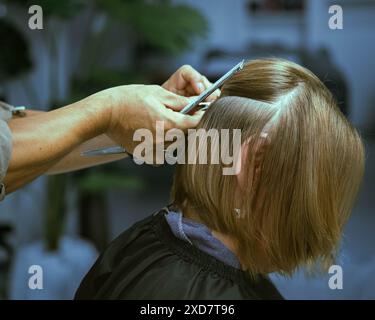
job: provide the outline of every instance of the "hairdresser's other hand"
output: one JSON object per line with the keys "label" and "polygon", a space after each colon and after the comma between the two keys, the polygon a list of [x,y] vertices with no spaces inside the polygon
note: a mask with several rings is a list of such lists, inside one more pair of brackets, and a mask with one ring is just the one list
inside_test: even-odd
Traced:
{"label": "hairdresser's other hand", "polygon": [[[177,70],[162,86],[166,89],[179,95],[188,97],[198,95],[211,86],[212,84],[206,77],[202,75],[197,71],[189,65],[184,65]],[[220,95],[220,90],[217,90],[209,96],[206,100],[209,101],[213,101],[217,99]]]}
{"label": "hairdresser's other hand", "polygon": [[124,147],[127,151],[131,152],[140,141],[133,141],[133,134],[138,129],[148,129],[155,138],[156,125],[156,121],[163,121],[164,129],[166,131],[173,128],[177,128],[186,131],[187,129],[196,127],[202,116],[203,112],[198,112],[193,115],[184,115],[178,112],[190,102],[189,98],[178,95],[159,86],[155,85],[127,85],[108,89],[103,92],[111,103],[111,111],[106,134],[113,140]]}

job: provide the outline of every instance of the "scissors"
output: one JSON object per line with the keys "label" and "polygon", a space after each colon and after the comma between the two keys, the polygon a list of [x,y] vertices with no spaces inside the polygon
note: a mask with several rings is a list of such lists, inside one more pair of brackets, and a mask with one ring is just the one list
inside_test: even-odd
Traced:
{"label": "scissors", "polygon": [[[189,113],[193,109],[198,106],[203,106],[200,110],[205,110],[209,108],[210,102],[203,102],[206,98],[210,96],[213,92],[219,88],[230,78],[236,73],[243,68],[244,64],[244,60],[242,60],[219,79],[210,87],[208,88],[197,97],[180,111],[180,113],[185,114]],[[81,156],[88,157],[105,155],[124,154],[132,155],[126,151],[124,147],[118,146],[114,146],[110,147],[107,147],[89,150],[81,153]]]}

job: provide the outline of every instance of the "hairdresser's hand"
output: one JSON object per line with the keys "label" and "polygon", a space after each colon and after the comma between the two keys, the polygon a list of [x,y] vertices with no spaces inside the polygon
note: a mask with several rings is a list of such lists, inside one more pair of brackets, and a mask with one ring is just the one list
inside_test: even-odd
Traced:
{"label": "hairdresser's hand", "polygon": [[124,147],[127,151],[132,152],[134,148],[139,142],[133,142],[133,133],[138,129],[149,129],[155,138],[156,121],[163,121],[165,131],[174,128],[181,129],[185,131],[196,126],[200,120],[203,112],[198,112],[193,115],[184,115],[178,112],[189,103],[189,98],[178,95],[156,85],[128,85],[112,88],[104,91],[100,94],[105,94],[111,102],[111,112],[106,134],[113,140]]}
{"label": "hairdresser's hand", "polygon": [[[198,95],[208,88],[212,85],[205,76],[202,75],[189,65],[184,65],[177,70],[162,86],[166,89],[177,94],[188,97]],[[220,95],[220,90],[216,90],[215,92],[210,95],[207,99],[207,101],[213,101],[217,99]]]}

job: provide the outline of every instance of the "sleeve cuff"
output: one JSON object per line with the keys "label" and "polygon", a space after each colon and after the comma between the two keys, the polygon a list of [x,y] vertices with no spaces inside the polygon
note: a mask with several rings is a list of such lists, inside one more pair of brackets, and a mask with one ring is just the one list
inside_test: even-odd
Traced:
{"label": "sleeve cuff", "polygon": [[7,127],[7,123],[0,119],[0,202],[5,196],[5,188],[3,183],[2,183],[7,171],[12,151],[12,139],[10,130],[8,126]]}

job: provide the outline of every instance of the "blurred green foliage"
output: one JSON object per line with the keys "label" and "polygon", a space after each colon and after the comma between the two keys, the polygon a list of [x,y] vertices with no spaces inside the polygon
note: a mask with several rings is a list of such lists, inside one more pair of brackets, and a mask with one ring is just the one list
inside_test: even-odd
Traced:
{"label": "blurred green foliage", "polygon": [[67,211],[66,195],[68,176],[62,175],[56,175],[54,176],[49,176],[47,180],[47,186],[46,191],[47,193],[45,206],[44,223],[45,226],[44,231],[46,243],[46,249],[49,251],[53,251],[59,248],[59,240],[64,230],[65,225],[66,209]]}
{"label": "blurred green foliage", "polygon": [[[74,98],[78,99],[108,87],[120,85],[126,83],[147,83],[153,71],[142,61],[149,56],[167,57],[184,52],[191,47],[195,38],[205,36],[208,30],[206,19],[196,10],[186,5],[176,5],[168,0],[156,0],[152,1],[140,0],[92,0],[94,9],[101,18],[103,23],[99,31],[90,33],[83,51],[81,60],[83,68],[73,79],[72,93]],[[100,53],[110,35],[122,30],[129,36],[112,42],[106,52],[108,57],[115,55],[117,50],[121,50],[121,46],[129,46],[133,51],[132,57],[133,61],[115,69],[103,66],[102,61],[103,57]],[[97,16],[95,14],[93,18],[95,20]]]}
{"label": "blurred green foliage", "polygon": [[145,185],[143,181],[139,179],[139,177],[127,174],[115,172],[99,172],[91,170],[88,174],[84,175],[79,181],[79,188],[84,192],[95,193],[102,192],[107,190],[122,189],[126,189],[136,191],[142,190]]}
{"label": "blurred green foliage", "polygon": [[197,36],[202,36],[206,35],[208,27],[205,19],[197,10],[182,4],[177,5],[165,0],[144,1],[136,0],[96,0],[98,7],[107,13],[110,18],[127,25],[131,26],[134,31],[137,35],[138,41],[146,43],[151,47],[161,50],[168,54],[180,53],[190,47],[193,39]]}

